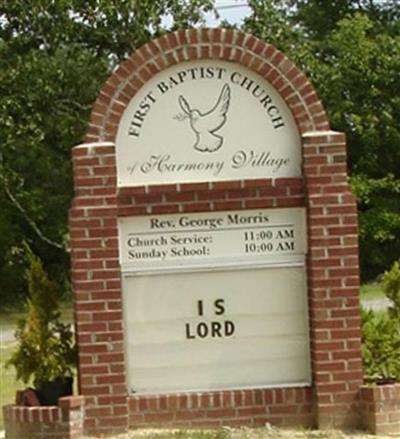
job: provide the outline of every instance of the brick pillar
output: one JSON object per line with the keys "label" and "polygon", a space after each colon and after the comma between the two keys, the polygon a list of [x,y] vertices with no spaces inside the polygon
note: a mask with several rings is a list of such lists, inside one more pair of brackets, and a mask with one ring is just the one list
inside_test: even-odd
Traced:
{"label": "brick pillar", "polygon": [[127,394],[125,372],[122,315],[121,284],[118,256],[118,241],[115,151],[113,143],[104,143],[85,144],[75,147],[73,153],[75,196],[70,213],[71,248],[76,330],[79,353],[79,381],[80,393],[85,396],[86,406],[85,431],[89,433],[108,433],[125,430],[128,425]]}
{"label": "brick pillar", "polygon": [[71,397],[64,397],[59,399],[58,405],[61,410],[61,415],[62,425],[67,427],[68,435],[68,439],[82,439],[84,432],[84,398],[80,396],[75,396]]}
{"label": "brick pillar", "polygon": [[355,426],[359,425],[357,399],[358,390],[362,384],[361,343],[359,297],[358,239],[356,199],[351,192],[347,179],[346,158],[346,147],[344,133],[328,132],[311,132],[303,135],[304,157],[304,171],[307,192],[309,249],[308,262],[309,296],[311,343],[311,356],[316,406],[317,420],[319,428]]}

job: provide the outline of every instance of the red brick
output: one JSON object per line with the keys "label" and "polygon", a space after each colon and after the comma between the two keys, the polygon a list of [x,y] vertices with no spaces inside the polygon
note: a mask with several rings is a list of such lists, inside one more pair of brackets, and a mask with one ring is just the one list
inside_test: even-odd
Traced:
{"label": "red brick", "polygon": [[257,195],[256,191],[255,190],[250,188],[247,188],[245,189],[229,190],[227,191],[227,195],[229,199],[242,198],[253,197]]}
{"label": "red brick", "polygon": [[125,381],[125,375],[121,374],[115,375],[111,375],[109,374],[105,376],[100,376],[96,378],[96,383],[99,384],[107,384],[124,383]]}
{"label": "red brick", "polygon": [[110,388],[109,386],[85,386],[81,383],[81,389],[82,395],[96,395],[94,396],[109,394],[111,393]]}
{"label": "red brick", "polygon": [[205,416],[206,412],[203,410],[190,410],[186,411],[178,411],[175,416],[176,420],[196,420],[201,419],[207,417]]}
{"label": "red brick", "polygon": [[222,409],[213,409],[206,412],[207,414],[207,418],[217,418],[222,419],[224,418],[235,417],[236,410],[232,408],[224,408]]}
{"label": "red brick", "polygon": [[126,416],[122,416],[118,417],[117,416],[114,416],[110,417],[102,417],[98,418],[98,422],[100,426],[105,426],[109,428],[109,427],[116,426],[121,427],[124,429],[120,431],[122,431],[126,429],[128,421]]}
{"label": "red brick", "polygon": [[126,395],[102,395],[97,398],[98,400],[99,405],[112,405],[125,404],[126,402]]}
{"label": "red brick", "polygon": [[75,305],[75,309],[78,311],[91,311],[89,310],[96,311],[101,311],[105,309],[105,303],[103,302],[85,302],[81,303],[76,303]]}
{"label": "red brick", "polygon": [[347,372],[333,373],[332,377],[334,381],[345,381],[358,380],[362,380],[362,373],[360,373],[360,371],[353,372],[355,371],[349,371]]}
{"label": "red brick", "polygon": [[128,207],[119,207],[118,210],[118,217],[135,216],[139,215],[143,215],[147,213],[146,206],[130,206]]}
{"label": "red brick", "polygon": [[184,204],[182,207],[183,212],[203,212],[210,211],[211,209],[211,204],[206,202],[200,202],[196,203],[192,203]]}
{"label": "red brick", "polygon": [[328,393],[333,393],[346,391],[346,384],[347,383],[343,382],[342,383],[324,384],[318,384],[317,387],[317,392]]}
{"label": "red brick", "polygon": [[242,206],[241,201],[215,201],[213,205],[214,206],[214,210],[233,210],[240,209]]}
{"label": "red brick", "polygon": [[134,196],[134,201],[135,199],[136,204],[155,203],[160,203],[162,200],[162,194],[158,193],[151,193],[149,194],[138,194]]}
{"label": "red brick", "polygon": [[186,394],[180,394],[179,397],[179,408],[182,410],[190,408],[189,405],[189,396]]}
{"label": "red brick", "polygon": [[212,189],[219,190],[238,189],[241,187],[241,182],[239,181],[223,181],[221,182],[213,182],[211,183]]}
{"label": "red brick", "polygon": [[111,406],[102,406],[100,407],[93,407],[95,408],[90,407],[86,409],[86,412],[87,416],[92,417],[99,417],[110,416],[112,415],[112,411]]}
{"label": "red brick", "polygon": [[266,186],[271,186],[272,184],[272,179],[256,179],[252,180],[245,180],[243,183],[244,187],[247,188],[262,188]]}
{"label": "red brick", "polygon": [[145,422],[154,424],[161,425],[167,422],[173,421],[174,417],[174,413],[172,412],[160,412],[156,413],[145,413],[144,416],[144,420]]}
{"label": "red brick", "polygon": [[259,193],[261,197],[271,197],[286,196],[288,191],[286,186],[271,186],[269,187],[261,188],[259,189]]}
{"label": "red brick", "polygon": [[120,362],[124,361],[124,354],[122,353],[110,353],[106,354],[100,354],[97,356],[98,362],[99,363],[109,363]]}
{"label": "red brick", "polygon": [[151,206],[151,213],[156,214],[165,214],[169,213],[170,214],[179,212],[179,206],[178,204],[174,204],[172,205],[163,205]]}
{"label": "red brick", "polygon": [[256,407],[250,407],[240,408],[237,410],[237,414],[240,418],[240,416],[250,417],[254,416],[265,415],[266,413],[266,409],[267,408],[258,406]]}
{"label": "red brick", "polygon": [[97,323],[91,323],[81,322],[77,321],[76,325],[77,325],[79,332],[85,333],[86,332],[90,333],[98,331],[106,331],[106,325],[103,323],[95,322]]}
{"label": "red brick", "polygon": [[210,185],[206,182],[204,183],[184,183],[180,185],[180,190],[181,192],[192,191],[201,191],[208,190]]}
{"label": "red brick", "polygon": [[[100,227],[102,223],[100,219],[95,219],[91,218],[85,219],[75,219],[71,218],[69,221],[70,227],[75,228],[83,228],[83,229],[96,227]],[[83,211],[78,211],[81,212]]]}
{"label": "red brick", "polygon": [[290,414],[294,414],[298,412],[298,406],[296,405],[277,405],[273,406],[269,406],[269,413],[276,415],[282,414],[283,415]]}
{"label": "red brick", "polygon": [[197,193],[197,197],[199,201],[207,201],[218,200],[222,200],[226,199],[227,192],[225,191],[205,190],[207,191],[202,191]]}
{"label": "red brick", "polygon": [[108,372],[108,367],[103,365],[103,366],[92,365],[88,366],[82,366],[81,364],[80,369],[81,374],[85,375],[86,374],[91,375],[104,374]]}
{"label": "red brick", "polygon": [[292,198],[288,198],[278,199],[276,202],[276,206],[279,207],[298,207],[303,206],[305,201],[304,198],[305,197],[294,197]]}
{"label": "red brick", "polygon": [[166,201],[171,202],[183,202],[194,201],[195,197],[195,196],[194,192],[181,192],[177,193],[167,193],[165,196]]}
{"label": "red brick", "polygon": [[270,199],[255,199],[253,200],[245,200],[245,208],[248,209],[267,208],[273,207],[274,205],[274,201]]}
{"label": "red brick", "polygon": [[247,406],[255,404],[254,403],[253,396],[253,392],[250,390],[246,390],[244,391],[243,392],[243,404]]}

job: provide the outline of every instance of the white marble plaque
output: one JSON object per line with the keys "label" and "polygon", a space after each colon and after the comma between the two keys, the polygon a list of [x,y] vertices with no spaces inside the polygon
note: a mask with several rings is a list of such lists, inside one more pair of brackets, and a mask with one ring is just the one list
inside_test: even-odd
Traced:
{"label": "white marble plaque", "polygon": [[133,186],[153,184],[264,178],[301,176],[301,162],[300,139],[297,127],[289,108],[274,88],[259,75],[236,63],[214,60],[200,60],[180,63],[161,72],[145,83],[129,103],[122,116],[117,133],[116,143],[118,186]]}
{"label": "white marble plaque", "polygon": [[211,271],[200,273],[187,272],[145,276],[123,276],[123,293],[128,382],[130,393],[162,393],[186,391],[304,385],[310,384],[310,368],[305,275],[303,267],[271,268]]}
{"label": "white marble plaque", "polygon": [[305,208],[283,208],[281,209],[261,209],[200,213],[142,216],[119,219],[121,264],[123,271],[141,272],[161,269],[166,270],[183,268],[188,269],[237,265],[262,265],[267,266],[280,265],[303,264],[306,251]]}

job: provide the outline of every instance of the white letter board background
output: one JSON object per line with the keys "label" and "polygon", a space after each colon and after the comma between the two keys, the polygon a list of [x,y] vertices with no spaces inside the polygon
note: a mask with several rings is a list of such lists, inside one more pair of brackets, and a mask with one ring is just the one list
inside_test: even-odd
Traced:
{"label": "white letter board background", "polygon": [[[305,270],[304,266],[271,268],[223,269],[206,271],[165,273],[149,275],[123,275],[123,296],[128,384],[130,393],[165,393],[187,391],[305,385],[310,384],[310,366],[308,316]],[[210,328],[213,322],[219,322],[223,329],[225,320],[234,323],[234,333],[225,337],[187,338],[188,326],[192,337],[198,324]],[[216,315],[215,301],[223,299],[224,314]],[[199,315],[199,299],[202,303],[203,316]]]}

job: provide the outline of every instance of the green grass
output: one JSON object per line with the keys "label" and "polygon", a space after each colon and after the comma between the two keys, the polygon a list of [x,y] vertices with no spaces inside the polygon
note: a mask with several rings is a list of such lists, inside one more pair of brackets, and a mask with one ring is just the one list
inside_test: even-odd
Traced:
{"label": "green grass", "polygon": [[[23,383],[17,381],[16,378],[15,373],[13,368],[4,369],[4,365],[5,363],[11,355],[15,348],[15,344],[11,343],[9,344],[0,345],[0,406],[7,404],[13,403],[15,400],[15,393],[17,389],[21,389],[25,387]],[[0,410],[0,432],[3,428],[3,417],[2,410]]]}
{"label": "green grass", "polygon": [[345,433],[340,431],[330,430],[322,430],[324,431],[301,429],[280,429],[272,427],[260,428],[226,428],[215,430],[179,430],[157,429],[145,429],[133,430],[125,434],[110,437],[110,439],[191,439],[285,439],[368,439],[372,439],[377,437],[361,432],[351,432]]}
{"label": "green grass", "polygon": [[360,291],[362,301],[363,300],[374,300],[383,299],[386,297],[384,293],[382,283],[377,281],[372,282],[368,283],[362,285]]}
{"label": "green grass", "polygon": [[151,439],[166,439],[164,438],[173,439],[226,439],[230,437],[228,429],[222,429],[210,431],[211,430],[194,430],[162,429],[158,430],[154,429],[143,429],[141,430],[132,431],[126,435],[121,435],[122,439],[128,438],[131,439],[142,439],[146,438]]}

